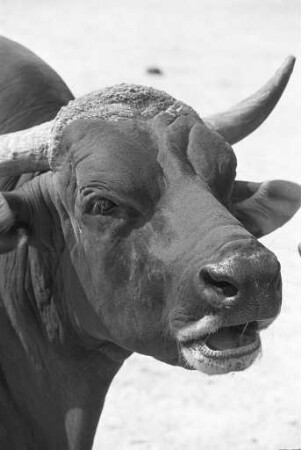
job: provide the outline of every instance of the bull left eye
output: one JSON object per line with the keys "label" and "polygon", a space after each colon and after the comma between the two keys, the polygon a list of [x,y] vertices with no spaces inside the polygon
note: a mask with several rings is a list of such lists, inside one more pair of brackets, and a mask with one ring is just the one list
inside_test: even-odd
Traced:
{"label": "bull left eye", "polygon": [[107,215],[111,213],[115,208],[117,205],[112,201],[108,199],[104,198],[98,198],[91,201],[90,201],[86,212],[91,215]]}

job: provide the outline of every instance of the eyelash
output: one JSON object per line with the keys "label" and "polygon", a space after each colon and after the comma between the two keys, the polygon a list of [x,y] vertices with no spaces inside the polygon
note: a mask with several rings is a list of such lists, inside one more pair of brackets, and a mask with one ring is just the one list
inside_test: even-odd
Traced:
{"label": "eyelash", "polygon": [[101,197],[97,197],[99,198],[94,198],[89,200],[85,209],[85,213],[92,215],[110,215],[117,206],[114,202],[108,199]]}

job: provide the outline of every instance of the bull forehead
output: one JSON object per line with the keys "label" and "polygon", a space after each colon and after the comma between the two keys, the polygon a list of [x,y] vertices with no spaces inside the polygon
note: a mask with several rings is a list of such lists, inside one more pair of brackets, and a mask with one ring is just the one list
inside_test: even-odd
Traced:
{"label": "bull forehead", "polygon": [[101,184],[102,188],[117,191],[120,195],[133,196],[144,203],[147,198],[153,202],[158,200],[166,184],[172,184],[179,178],[191,178],[200,177],[214,192],[229,190],[235,176],[236,159],[230,146],[218,135],[210,130],[201,122],[190,116],[186,115],[175,118],[158,117],[149,121],[135,120],[125,120],[117,122],[111,122],[100,119],[86,120],[79,120],[68,126],[63,139],[64,146],[69,147],[72,164],[75,168],[78,187]]}

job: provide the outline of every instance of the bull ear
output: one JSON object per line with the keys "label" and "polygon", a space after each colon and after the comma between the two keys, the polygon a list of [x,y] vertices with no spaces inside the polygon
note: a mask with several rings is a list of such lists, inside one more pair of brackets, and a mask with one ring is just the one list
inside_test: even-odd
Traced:
{"label": "bull ear", "polygon": [[301,203],[301,188],[299,184],[281,180],[275,180],[261,183],[257,183],[242,181],[235,181],[232,197],[233,213],[254,236],[259,237],[270,233],[284,224],[294,215],[299,208]]}
{"label": "bull ear", "polygon": [[[0,193],[0,254],[6,253],[24,244],[27,240],[27,233],[24,227],[23,221],[21,218],[24,214],[24,207],[21,207],[20,199],[19,199],[11,193]],[[10,196],[10,202],[8,202],[6,196]]]}

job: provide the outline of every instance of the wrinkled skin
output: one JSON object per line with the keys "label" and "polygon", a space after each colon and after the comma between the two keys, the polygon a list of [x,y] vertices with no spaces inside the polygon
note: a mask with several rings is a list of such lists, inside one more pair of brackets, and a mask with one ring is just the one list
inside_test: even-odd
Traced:
{"label": "wrinkled skin", "polygon": [[[61,153],[52,172],[1,180],[2,194],[15,219],[13,228],[0,230],[6,243],[0,261],[2,273],[0,280],[1,316],[0,362],[0,407],[4,423],[0,429],[0,447],[16,449],[91,449],[97,423],[108,387],[125,358],[135,351],[152,356],[169,364],[195,367],[179,349],[181,339],[195,337],[197,331],[189,329],[204,318],[214,319],[224,326],[243,324],[259,320],[273,321],[280,309],[281,293],[278,261],[254,238],[267,232],[261,221],[267,216],[268,232],[284,223],[292,214],[289,205],[285,217],[275,219],[265,198],[272,197],[278,185],[270,184],[262,186],[258,184],[235,183],[236,159],[232,149],[221,136],[206,128],[200,119],[186,114],[174,118],[164,112],[148,120],[127,120],[111,123],[99,119],[77,121],[66,127],[61,144]],[[53,108],[40,113],[41,98],[47,105],[48,91],[41,96],[32,91],[30,107],[19,108],[17,117],[10,102],[6,101],[5,112],[10,119],[9,131],[2,122],[3,133],[26,127],[29,116],[31,124],[50,119],[72,95],[59,79],[47,81],[57,93]],[[6,40],[1,43],[7,48],[6,65],[20,72],[14,52],[15,45]],[[214,281],[226,269],[230,282],[231,296],[220,281]],[[229,365],[214,371],[220,373],[245,368],[251,361],[243,366]],[[37,61],[23,49],[27,60],[36,68]],[[285,185],[281,193],[294,191],[293,186]],[[258,203],[261,209],[259,221],[254,212]]]}

